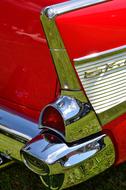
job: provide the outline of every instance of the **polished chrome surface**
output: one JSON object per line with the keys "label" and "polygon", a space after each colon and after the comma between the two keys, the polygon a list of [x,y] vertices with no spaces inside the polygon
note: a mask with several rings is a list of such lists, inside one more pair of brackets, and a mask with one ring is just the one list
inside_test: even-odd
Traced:
{"label": "polished chrome surface", "polygon": [[32,138],[40,133],[40,129],[38,129],[38,124],[35,123],[29,119],[24,118],[13,112],[9,110],[6,110],[2,108],[0,110],[0,152],[5,155],[13,158],[19,160],[21,160],[20,153],[21,148],[25,145],[25,143],[32,139]]}
{"label": "polished chrome surface", "polygon": [[[114,147],[109,137],[104,134],[100,134],[102,135],[91,137],[89,140],[78,143],[72,146],[70,146],[64,142],[60,141],[56,143],[52,143],[48,141],[41,136],[36,137],[33,141],[29,142],[21,151],[22,158],[26,166],[34,172],[41,175],[42,181],[50,190],[53,186],[55,182],[55,177],[59,177],[57,178],[62,181],[56,189],[62,189],[81,182],[104,170],[113,164],[115,159]],[[48,179],[46,182],[46,178]]]}
{"label": "polished chrome surface", "polygon": [[49,18],[51,19],[58,15],[71,11],[75,10],[89,6],[90,6],[100,3],[108,1],[109,0],[72,0],[62,3],[54,5],[51,6],[46,8],[45,11],[45,13],[48,17]]}
{"label": "polished chrome surface", "polygon": [[[59,137],[55,136],[58,140],[57,143],[52,143],[43,138],[43,132],[49,133],[47,130],[43,131],[39,129],[37,124],[10,111],[11,110],[6,110],[1,108],[1,114],[0,121],[1,125],[0,130],[0,152],[5,155],[9,158],[13,158],[16,160],[22,161],[20,153],[21,150],[23,160],[26,165],[33,171],[44,176],[41,176],[43,183],[47,186],[51,185],[50,189],[55,189],[51,187],[56,183],[53,179],[58,175],[58,179],[62,182],[58,185],[58,189],[60,188],[62,189],[73,185],[81,182],[101,172],[111,166],[114,162],[115,158],[115,154],[113,144],[109,137],[105,135],[95,136],[87,140],[85,139],[79,143],[77,143],[73,146],[68,145],[65,141],[62,141]],[[89,167],[88,173],[86,175],[79,169],[83,167]],[[13,163],[13,161],[11,162],[5,163],[5,165],[1,165],[0,169],[1,168]],[[96,158],[101,161],[95,164]],[[69,179],[69,175],[72,175],[71,180]],[[48,182],[46,181],[46,177],[49,178]],[[29,138],[32,141],[28,142]],[[80,176],[78,179],[78,172]],[[26,141],[28,145],[25,145]],[[38,136],[35,137],[36,133]],[[25,146],[25,148],[21,148]],[[5,128],[1,127],[4,126]],[[77,178],[74,180],[72,179]]]}
{"label": "polished chrome surface", "polygon": [[[42,111],[40,115],[39,122],[39,128],[42,129],[50,129],[49,127],[50,126],[45,126],[43,123],[43,117],[44,113],[48,110],[49,107],[52,107],[56,109],[62,117],[64,122],[65,131],[61,133],[60,131],[55,131],[57,130],[51,129],[51,130],[55,132],[68,142],[72,142],[86,137],[90,135],[94,134],[100,131],[101,131],[101,127],[97,118],[98,117],[96,117],[91,105],[87,102],[83,102],[80,100],[76,98],[73,98],[72,93],[71,96],[59,96],[59,97],[56,101],[51,104],[47,105]],[[70,93],[69,91],[68,94]],[[80,132],[81,130],[81,134]]]}
{"label": "polished chrome surface", "polygon": [[[69,57],[67,52],[65,48],[59,32],[58,30],[54,19],[50,20],[45,14],[45,12],[42,12],[41,19],[46,36],[48,43],[51,55],[52,55],[53,61],[57,72],[61,87],[61,89],[70,90],[76,90],[76,91],[81,89],[78,79],[77,79],[75,71],[72,65]],[[61,57],[62,59],[59,58]],[[53,35],[53,39],[52,37]],[[70,73],[72,74],[69,74]]]}
{"label": "polished chrome surface", "polygon": [[97,53],[77,59],[74,59],[75,65],[76,70],[85,90],[88,97],[94,109],[98,114],[103,112],[126,101],[126,46],[121,46],[121,47],[113,49],[109,51],[105,51],[100,53]]}
{"label": "polished chrome surface", "polygon": [[54,108],[59,112],[63,119],[64,123],[64,125],[67,125],[78,120],[84,116],[91,111],[91,107],[90,104],[86,103],[82,103],[82,102],[74,98],[67,96],[60,96],[55,102],[46,106],[42,111],[40,117],[40,127],[41,129],[41,125],[43,118],[43,114],[45,110],[49,107],[53,107]]}
{"label": "polished chrome surface", "polygon": [[[27,147],[23,148],[22,153],[23,159],[26,165],[30,168],[29,156],[32,157],[32,162],[34,165],[36,167],[33,168],[32,166],[31,170],[32,170],[36,173],[40,174],[41,175],[46,174],[46,172],[50,173],[51,168],[51,164],[52,165],[56,163],[60,163],[61,166],[67,168],[67,167],[71,167],[93,156],[98,152],[103,149],[105,145],[104,142],[105,134],[102,135],[80,144],[76,144],[75,146],[69,147],[67,144],[60,141],[60,142],[55,144],[55,143],[48,142],[47,140],[43,138],[32,142],[25,146]],[[44,164],[48,165],[48,166],[45,172],[44,170],[42,174],[42,172],[40,169],[41,165],[39,164],[39,169],[34,171],[35,170],[33,169],[38,166],[38,162],[40,163],[40,161],[42,161],[42,165]],[[49,167],[50,169],[50,170],[48,169]],[[33,161],[34,158],[34,163]]]}
{"label": "polished chrome surface", "polygon": [[76,64],[81,64],[85,62],[86,64],[86,62],[91,60],[92,58],[93,60],[96,59],[97,61],[97,57],[101,57],[104,58],[109,56],[113,56],[111,55],[118,53],[116,54],[123,52],[125,52],[126,50],[126,45],[124,45],[119,47],[118,47],[108,50],[100,52],[97,53],[97,52],[94,53],[89,55],[78,58],[75,58],[74,61]]}
{"label": "polished chrome surface", "polygon": [[15,113],[10,111],[11,110],[6,110],[2,108],[0,110],[0,132],[4,134],[6,134],[13,137],[15,139],[17,139],[22,142],[23,141],[25,142],[30,140],[40,132],[40,129],[38,129],[38,124],[34,122],[29,119],[24,118],[21,116]]}

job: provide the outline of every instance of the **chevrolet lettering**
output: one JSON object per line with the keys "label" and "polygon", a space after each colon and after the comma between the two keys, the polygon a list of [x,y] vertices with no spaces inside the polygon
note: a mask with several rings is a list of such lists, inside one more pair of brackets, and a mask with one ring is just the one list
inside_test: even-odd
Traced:
{"label": "chevrolet lettering", "polygon": [[126,59],[121,60],[116,62],[112,62],[111,64],[111,62],[106,64],[106,65],[100,67],[100,66],[96,68],[93,70],[86,71],[84,74],[84,78],[91,78],[105,73],[114,69],[115,69],[126,66]]}

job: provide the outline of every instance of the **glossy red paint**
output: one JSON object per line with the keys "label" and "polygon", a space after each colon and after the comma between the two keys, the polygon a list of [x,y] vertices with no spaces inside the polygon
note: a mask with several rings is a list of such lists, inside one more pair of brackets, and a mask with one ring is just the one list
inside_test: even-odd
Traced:
{"label": "glossy red paint", "polygon": [[102,3],[92,6],[71,12],[57,17],[56,21],[62,37],[66,48],[67,48],[69,55],[71,59],[80,57],[94,53],[102,51],[121,46],[122,45],[126,45],[126,27],[125,23],[126,19],[126,1],[124,0],[114,0]]}
{"label": "glossy red paint", "polygon": [[38,114],[45,105],[52,101],[56,98],[57,78],[56,72],[53,64],[45,37],[42,27],[40,19],[40,12],[45,6],[53,4],[62,1],[54,0],[43,1],[41,0],[31,0],[27,1],[23,0],[1,0],[0,3],[0,103],[15,109],[20,112],[28,115],[38,120]]}
{"label": "glossy red paint", "polygon": [[116,119],[111,122],[103,127],[103,131],[107,132],[111,137],[114,143],[116,150],[116,164],[122,163],[122,162],[126,161],[126,114],[123,115]]}

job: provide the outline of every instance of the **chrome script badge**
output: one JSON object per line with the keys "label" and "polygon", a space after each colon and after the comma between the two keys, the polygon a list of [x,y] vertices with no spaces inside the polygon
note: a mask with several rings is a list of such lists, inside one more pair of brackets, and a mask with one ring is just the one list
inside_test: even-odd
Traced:
{"label": "chrome script badge", "polygon": [[126,57],[125,59],[117,61],[113,61],[112,63],[112,61],[102,66],[96,67],[91,70],[84,72],[84,78],[90,78],[98,76],[114,69],[120,68],[126,66]]}

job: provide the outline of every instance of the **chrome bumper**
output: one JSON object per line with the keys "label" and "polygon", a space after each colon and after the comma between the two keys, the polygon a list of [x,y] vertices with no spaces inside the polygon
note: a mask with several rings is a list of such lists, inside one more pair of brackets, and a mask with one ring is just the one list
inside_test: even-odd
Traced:
{"label": "chrome bumper", "polygon": [[[75,143],[76,144],[67,144],[65,141],[57,140],[57,143],[52,143],[43,138],[42,134],[44,131],[38,129],[37,124],[33,122],[6,110],[1,109],[0,112],[0,152],[1,152],[17,160],[22,161],[21,156],[26,166],[36,173],[40,175],[43,183],[48,189],[63,189],[74,185],[84,181],[96,175],[110,167],[114,163],[115,159],[115,154],[113,144],[110,138],[104,134],[98,133],[100,135],[91,136]],[[19,154],[21,150],[21,155]]]}
{"label": "chrome bumper", "polygon": [[[23,160],[26,166],[34,172],[40,175],[43,182],[49,189],[63,189],[79,183],[84,181],[98,174],[103,171],[109,167],[114,163],[115,157],[114,148],[112,143],[109,137],[104,134],[103,135],[99,135],[86,141],[84,141],[73,146],[68,145],[64,142],[53,143],[49,142],[40,135],[27,144],[22,150],[21,153]],[[56,178],[60,179],[60,185],[59,182],[56,184],[57,181]]]}

